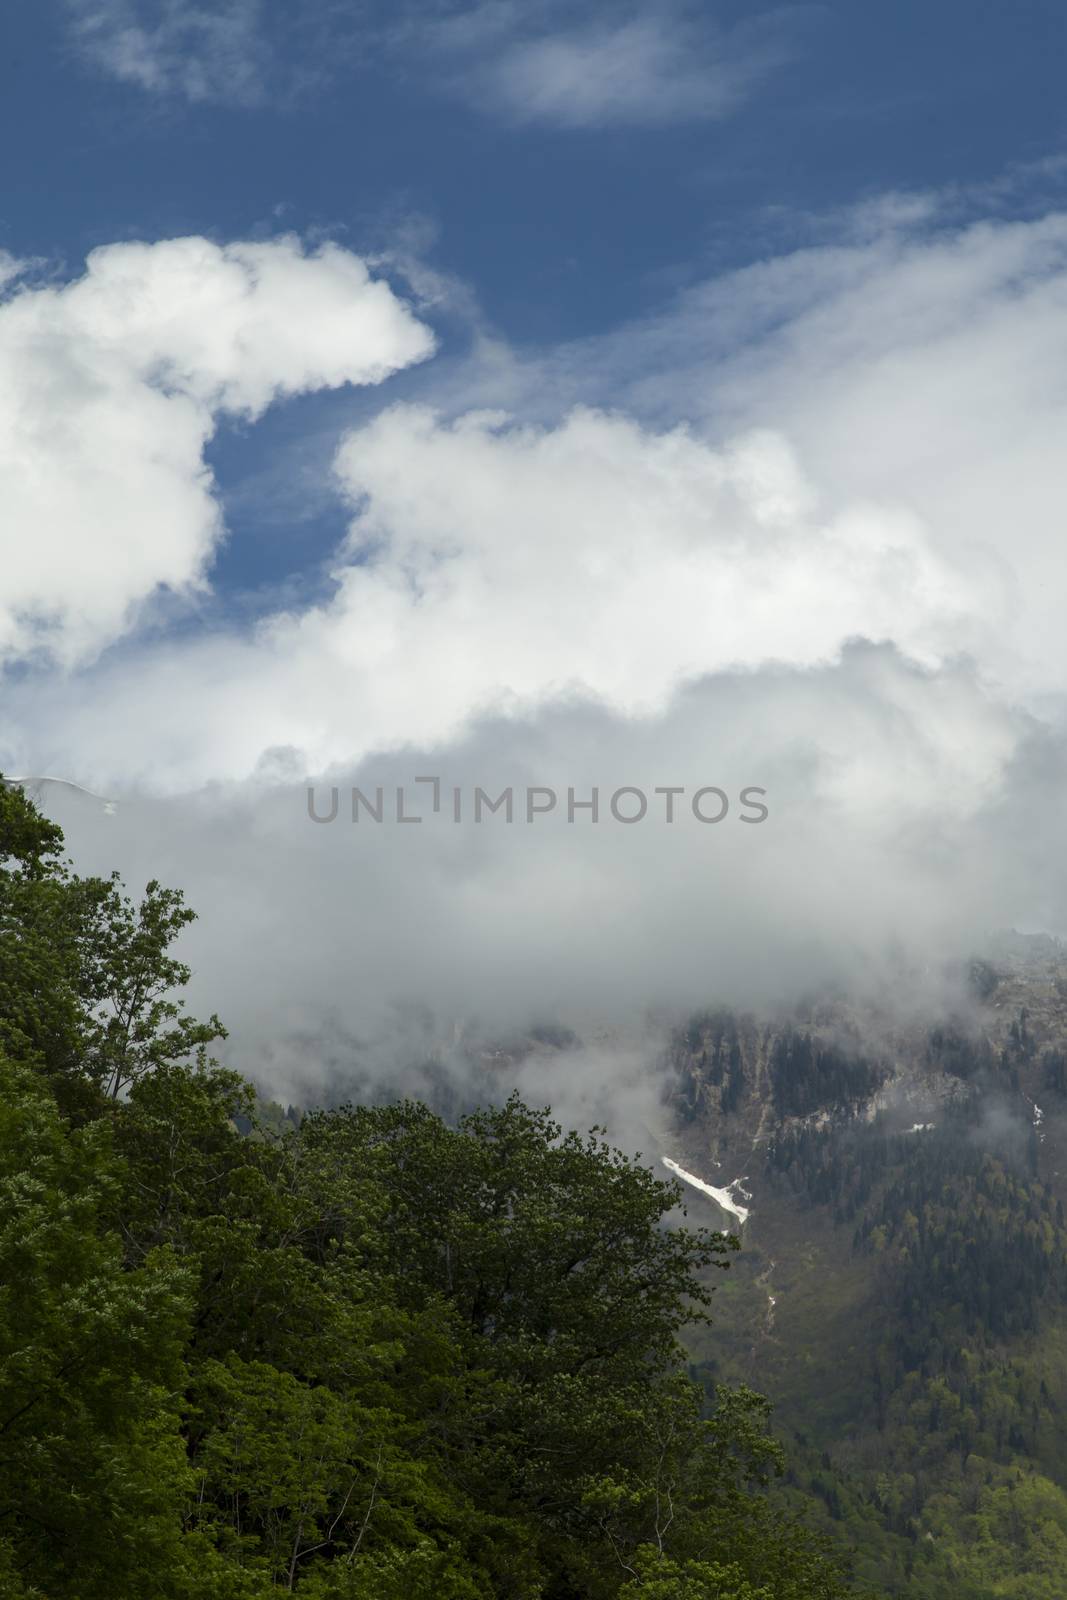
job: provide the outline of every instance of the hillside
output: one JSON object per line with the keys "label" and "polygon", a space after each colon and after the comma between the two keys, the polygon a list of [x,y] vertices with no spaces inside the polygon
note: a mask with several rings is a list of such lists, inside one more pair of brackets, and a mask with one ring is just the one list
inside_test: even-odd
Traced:
{"label": "hillside", "polygon": [[671,1100],[679,1134],[669,1162],[686,1175],[686,1201],[693,1217],[717,1216],[743,1239],[738,1263],[716,1297],[715,1326],[694,1340],[694,1357],[710,1381],[746,1380],[772,1397],[791,1450],[794,1488],[814,1494],[857,1551],[858,1572],[871,1583],[916,1600],[1060,1597],[1067,1581],[1067,1360],[1067,952],[1050,940],[1000,940],[989,960],[974,964],[956,1005],[914,1021],[837,998],[773,1020],[718,1011],[697,1016],[674,1036],[671,1052]]}
{"label": "hillside", "polygon": [[[712,1327],[688,1333],[694,1371],[710,1390],[742,1382],[771,1398],[790,1464],[785,1498],[810,1521],[813,1509],[833,1538],[852,1546],[857,1577],[874,1591],[921,1600],[1061,1600],[1067,1569],[1067,1263],[1067,949],[1052,939],[1011,934],[999,937],[969,966],[872,1001],[839,992],[761,1016],[721,1007],[696,1014],[674,1030],[664,1059],[647,1058],[646,1112],[657,1170],[680,1181],[690,1221],[733,1231],[742,1243],[728,1275],[716,1274]],[[503,1098],[512,1082],[553,1081],[547,1068],[572,1072],[584,1049],[631,1062],[640,1042],[622,1026],[603,1024],[576,1033],[557,1025],[502,1041],[455,1029],[424,1070],[438,1110],[451,1120],[470,1103]]]}

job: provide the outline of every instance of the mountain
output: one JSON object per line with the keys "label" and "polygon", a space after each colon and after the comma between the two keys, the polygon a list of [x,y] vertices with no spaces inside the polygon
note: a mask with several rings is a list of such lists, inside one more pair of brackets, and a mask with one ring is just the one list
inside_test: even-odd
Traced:
{"label": "mountain", "polygon": [[[571,1097],[566,1112],[577,1125],[597,1120],[608,1096],[613,1138],[628,1116],[659,1173],[679,1180],[690,1219],[734,1232],[742,1244],[728,1275],[715,1273],[712,1326],[689,1332],[693,1370],[709,1389],[742,1382],[770,1397],[790,1465],[783,1493],[788,1507],[850,1547],[860,1590],[917,1600],[1065,1600],[1067,1584],[1067,947],[1050,937],[1011,933],[990,941],[982,956],[952,971],[915,973],[873,999],[838,991],[762,1015],[714,1006],[673,1027],[665,1056],[657,1060],[662,1032],[617,1024],[536,1027],[502,1041],[460,1024],[428,1043],[425,1060],[405,1084],[449,1119],[517,1088],[533,1104]],[[351,1093],[351,1059],[330,1100]]]}
{"label": "mountain", "polygon": [[836,995],[770,1018],[717,1009],[694,1016],[673,1037],[668,1065],[674,1140],[665,1163],[682,1180],[689,1213],[739,1233],[743,1247],[714,1306],[714,1325],[693,1337],[693,1360],[708,1382],[745,1380],[772,1398],[793,1466],[787,1493],[852,1545],[858,1576],[881,1592],[924,1600],[1061,1600],[1067,1593],[1067,1114],[1067,950],[1054,940],[1013,935],[995,941],[987,958],[972,963],[953,999],[916,1007],[903,997],[863,1006]]}

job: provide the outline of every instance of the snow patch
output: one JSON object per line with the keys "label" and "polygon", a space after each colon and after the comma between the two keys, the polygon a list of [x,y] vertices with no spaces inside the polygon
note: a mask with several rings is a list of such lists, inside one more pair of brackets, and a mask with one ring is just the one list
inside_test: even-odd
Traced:
{"label": "snow patch", "polygon": [[671,1158],[663,1157],[663,1165],[670,1171],[683,1181],[711,1198],[723,1209],[736,1217],[742,1226],[751,1214],[750,1208],[739,1204],[731,1192],[736,1189],[742,1198],[751,1200],[751,1195],[741,1187],[745,1179],[737,1178],[724,1188],[719,1188],[709,1185],[703,1180],[687,1171]]}

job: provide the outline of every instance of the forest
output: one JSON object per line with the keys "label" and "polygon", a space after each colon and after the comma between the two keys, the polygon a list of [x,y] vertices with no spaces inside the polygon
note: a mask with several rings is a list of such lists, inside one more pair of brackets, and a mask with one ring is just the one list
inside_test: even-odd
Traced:
{"label": "forest", "polygon": [[[1061,1600],[1067,1581],[1067,1455],[1063,1418],[1067,1404],[1067,1234],[1059,1172],[1064,1091],[1062,1047],[1041,1042],[1034,1018],[1024,1005],[982,1030],[960,1015],[919,1029],[903,1057],[920,1084],[936,1083],[940,1101],[931,1121],[885,1097],[854,1104],[882,1082],[882,1068],[843,1027],[836,1042],[796,1023],[764,1024],[726,1012],[699,1014],[674,1042],[680,1111],[726,1141],[737,1124],[744,1149],[767,1096],[790,1108],[751,1165],[757,1220],[747,1228],[737,1279],[719,1301],[716,1330],[697,1339],[715,1376],[731,1382],[756,1374],[771,1394],[788,1451],[787,1485],[807,1515],[813,1498],[824,1508],[824,1525],[851,1548],[857,1578],[877,1592],[921,1600]],[[769,1287],[775,1296],[773,1326],[753,1297]],[[1040,1114],[1022,1084],[1045,1103]],[[988,977],[977,997],[989,1000]]]}
{"label": "forest", "polygon": [[679,1191],[590,1132],[563,1131],[548,1111],[510,1099],[449,1124],[419,1102],[349,1105],[286,1119],[211,1055],[224,1026],[188,1016],[175,940],[193,917],[179,890],[150,883],[135,903],[117,879],[79,877],[65,859],[62,834],[13,785],[0,787],[0,1590],[15,1600],[246,1600],[282,1591],[322,1600],[829,1600],[854,1592],[838,1542],[810,1529],[781,1495],[791,1469],[771,1431],[769,1401],[746,1385],[700,1381],[681,1340],[708,1316],[713,1286],[736,1258],[736,1238],[667,1220]]}

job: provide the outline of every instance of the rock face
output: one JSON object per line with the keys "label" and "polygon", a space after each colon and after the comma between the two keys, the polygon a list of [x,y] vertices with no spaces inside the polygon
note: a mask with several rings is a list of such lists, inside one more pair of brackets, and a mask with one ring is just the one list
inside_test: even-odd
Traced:
{"label": "rock face", "polygon": [[878,1125],[882,1135],[934,1132],[950,1111],[958,1118],[982,1104],[998,1107],[1006,1126],[1030,1127],[1051,1156],[1067,1109],[1067,948],[1046,936],[1011,935],[995,942],[995,960],[975,961],[941,1001],[910,1014],[906,995],[889,1004],[861,1004],[844,997],[825,998],[785,1015],[758,1017],[721,1008],[696,1014],[674,1032],[668,1052],[670,1118],[677,1131],[670,1157],[705,1183],[718,1187],[744,1170],[757,1194],[783,1141],[805,1133]]}

